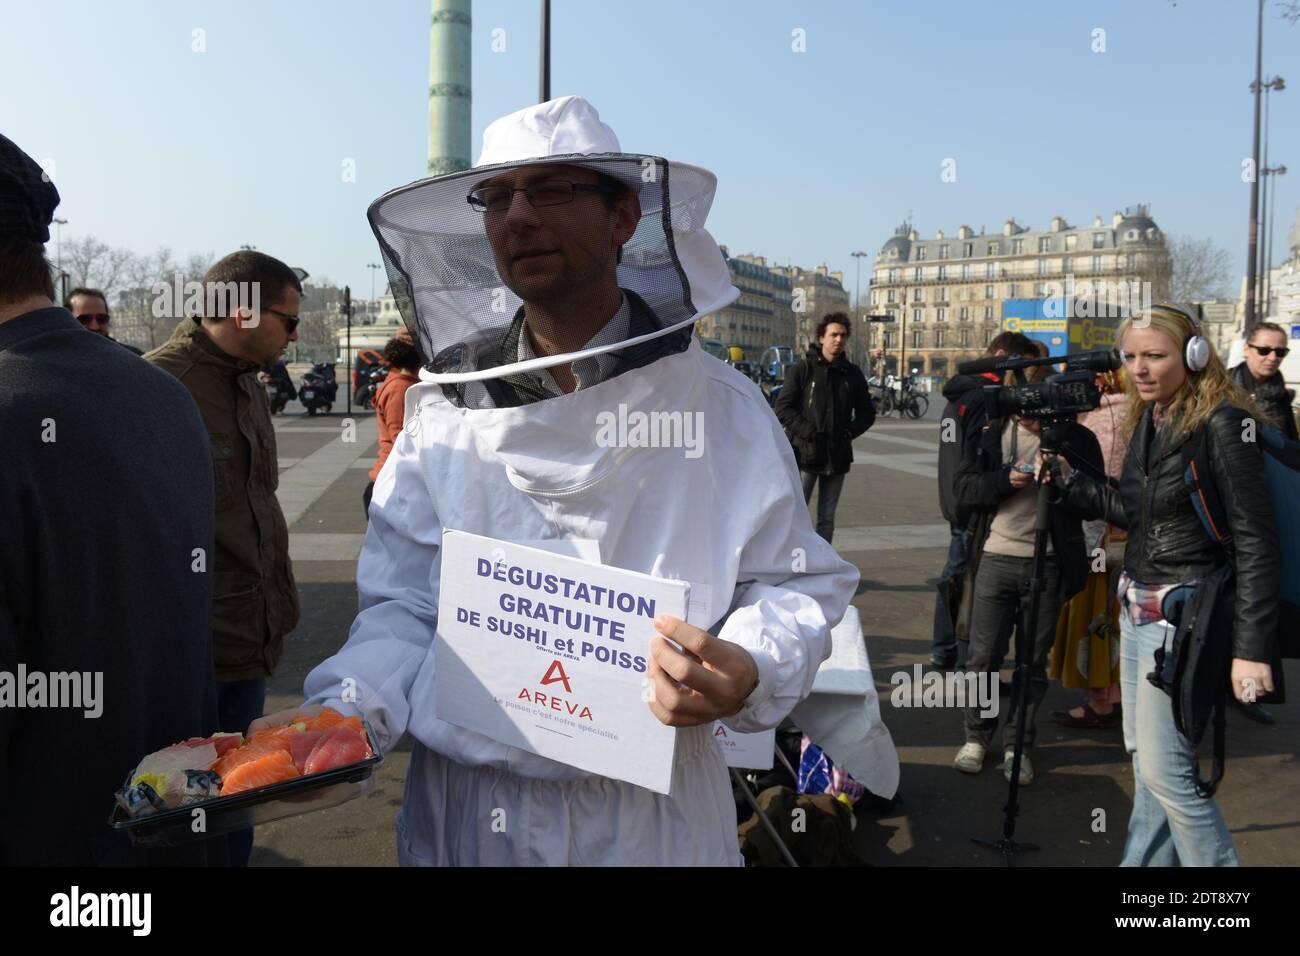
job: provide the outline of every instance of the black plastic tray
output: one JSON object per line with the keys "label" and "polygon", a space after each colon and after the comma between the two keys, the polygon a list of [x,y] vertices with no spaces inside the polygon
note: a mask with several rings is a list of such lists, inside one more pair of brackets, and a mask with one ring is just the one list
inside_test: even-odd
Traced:
{"label": "black plastic tray", "polygon": [[[143,847],[174,846],[202,840],[280,819],[337,806],[373,789],[375,769],[382,763],[383,757],[371,725],[362,718],[372,755],[364,760],[308,776],[297,777],[269,786],[224,797],[218,797],[134,818],[129,817],[116,802],[108,822],[113,829],[127,833],[134,845]],[[203,809],[204,828],[196,833],[194,810]]]}

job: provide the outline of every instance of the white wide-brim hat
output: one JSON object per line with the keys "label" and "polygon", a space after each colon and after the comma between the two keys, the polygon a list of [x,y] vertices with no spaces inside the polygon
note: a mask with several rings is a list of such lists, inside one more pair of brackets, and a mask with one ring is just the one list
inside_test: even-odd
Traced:
{"label": "white wide-brim hat", "polygon": [[[622,153],[617,137],[584,98],[568,95],[499,118],[486,128],[479,163],[470,170],[424,179],[386,193],[371,204],[367,215],[378,241],[396,303],[426,362],[426,380],[453,384],[527,372],[630,346],[669,334],[730,303],[739,296],[719,247],[704,227],[716,188],[716,176],[704,169],[651,155]],[[582,166],[623,182],[638,194],[642,216],[631,239],[625,244],[617,275],[619,286],[640,296],[654,313],[654,329],[584,350],[520,361],[501,361],[498,348],[521,303],[499,276],[493,251],[485,235],[484,217],[467,202],[469,192],[485,180],[512,168],[548,164]]]}

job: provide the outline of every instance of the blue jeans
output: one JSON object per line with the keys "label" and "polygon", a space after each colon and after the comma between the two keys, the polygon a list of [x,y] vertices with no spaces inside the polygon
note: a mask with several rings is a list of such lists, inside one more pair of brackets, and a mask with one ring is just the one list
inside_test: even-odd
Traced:
{"label": "blue jeans", "polygon": [[834,516],[846,474],[829,475],[801,471],[802,486],[806,503],[810,502],[814,487],[818,488],[818,498],[816,526],[816,532],[830,544],[834,529]]}
{"label": "blue jeans", "polygon": [[1145,678],[1154,668],[1154,652],[1174,630],[1164,622],[1133,626],[1126,608],[1121,615],[1121,679],[1123,735],[1127,751],[1132,754],[1135,792],[1121,866],[1238,866],[1238,858],[1228,829],[1215,800],[1197,797],[1193,782],[1194,750],[1173,723],[1172,698]]}
{"label": "blue jeans", "polygon": [[[960,642],[956,640],[953,623],[943,597],[941,593],[936,596],[931,660],[954,662],[959,669],[964,669],[968,642]],[[966,573],[968,568],[972,533],[968,528],[949,523],[951,536],[947,559],[938,583],[940,587],[949,582],[956,576]]]}
{"label": "blue jeans", "polygon": [[[263,678],[246,680],[217,682],[219,730],[223,732],[245,732],[252,721],[264,714],[267,681]],[[247,867],[253,844],[253,828],[248,828],[228,833],[227,838],[230,866]]]}

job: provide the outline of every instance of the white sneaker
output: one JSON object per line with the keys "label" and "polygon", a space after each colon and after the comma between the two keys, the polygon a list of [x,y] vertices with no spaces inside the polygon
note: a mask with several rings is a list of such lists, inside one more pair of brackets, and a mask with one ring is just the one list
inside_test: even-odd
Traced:
{"label": "white sneaker", "polygon": [[[1029,753],[1024,751],[1021,756],[1019,780],[1020,786],[1028,786],[1034,781],[1034,772]],[[1004,754],[1004,778],[1010,782],[1014,756],[1014,750],[1007,750]]]}
{"label": "white sneaker", "polygon": [[954,769],[964,773],[975,774],[981,772],[986,754],[986,746],[973,742],[968,742],[961,747],[954,761]]}

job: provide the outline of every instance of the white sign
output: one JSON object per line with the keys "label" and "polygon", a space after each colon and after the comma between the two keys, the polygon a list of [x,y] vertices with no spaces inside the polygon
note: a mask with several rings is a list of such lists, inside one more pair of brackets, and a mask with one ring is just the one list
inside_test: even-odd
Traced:
{"label": "white sign", "polygon": [[507,744],[584,770],[669,794],[677,731],[661,723],[648,708],[646,672],[655,613],[686,618],[689,588],[685,582],[662,579],[464,532],[448,531],[443,534],[439,622],[435,645],[435,716]]}
{"label": "white sign", "polygon": [[775,730],[771,729],[755,733],[742,733],[732,730],[719,721],[715,721],[713,728],[713,736],[716,743],[722,748],[727,766],[742,769],[766,770],[772,768],[774,760]]}

